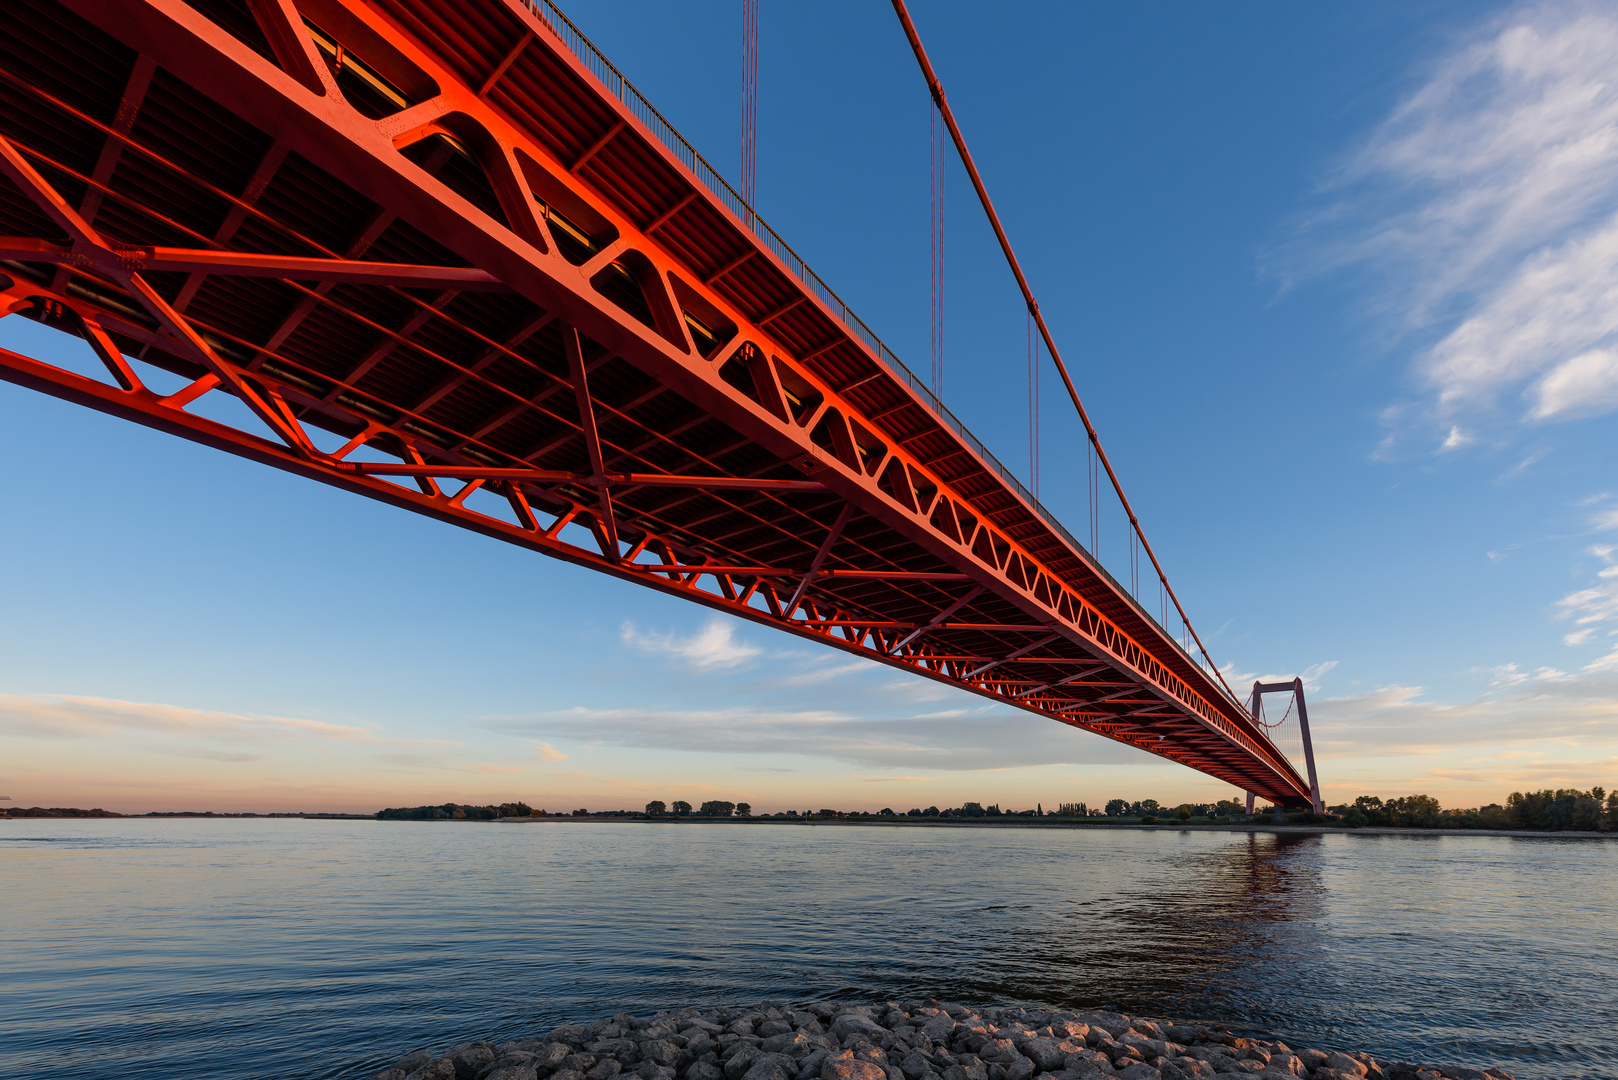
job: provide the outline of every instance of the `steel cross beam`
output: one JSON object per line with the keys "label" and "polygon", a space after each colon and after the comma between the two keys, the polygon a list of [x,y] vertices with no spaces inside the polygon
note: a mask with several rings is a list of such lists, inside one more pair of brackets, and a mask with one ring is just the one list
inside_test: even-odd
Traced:
{"label": "steel cross beam", "polygon": [[[760,239],[756,215],[694,173],[679,138],[644,125],[621,82],[552,8],[543,19],[519,0],[254,0],[257,36],[236,34],[180,0],[19,0],[0,48],[0,103],[8,117],[0,205],[0,310],[84,337],[108,372],[108,382],[0,351],[0,378],[901,668],[1179,761],[1288,805],[1308,800],[1308,785],[1239,704],[1072,539],[1032,505],[981,446],[934,410],[910,376],[772,240]],[[239,397],[281,442],[203,418],[191,410],[210,393]],[[185,376],[188,385],[165,398],[145,387],[147,366]],[[183,148],[157,135],[146,109],[182,119]],[[342,72],[362,71],[372,90],[344,94]],[[309,25],[339,47],[336,59],[317,50]],[[30,77],[42,64],[59,69],[49,86]],[[82,88],[71,103],[54,90],[66,79]],[[103,71],[87,57],[125,57]],[[95,205],[93,225],[73,207]]]}

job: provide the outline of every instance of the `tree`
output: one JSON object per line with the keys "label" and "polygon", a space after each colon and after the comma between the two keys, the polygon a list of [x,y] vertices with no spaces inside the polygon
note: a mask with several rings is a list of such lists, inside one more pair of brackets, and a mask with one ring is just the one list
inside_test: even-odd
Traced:
{"label": "tree", "polygon": [[1105,814],[1108,816],[1121,816],[1125,815],[1129,812],[1130,806],[1126,800],[1120,799],[1113,799],[1108,801],[1105,807]]}
{"label": "tree", "polygon": [[743,802],[736,804],[735,809],[737,815],[747,817],[752,815],[752,806],[748,803]]}
{"label": "tree", "polygon": [[735,809],[735,804],[727,801],[712,800],[702,803],[698,813],[703,816],[722,817],[730,817]]}
{"label": "tree", "polygon": [[1192,815],[1190,806],[1185,803],[1178,807],[1176,814],[1181,821],[1186,821],[1190,819]]}
{"label": "tree", "polygon": [[965,802],[956,812],[957,816],[974,818],[985,816],[985,811],[981,804],[972,800],[971,802]]}
{"label": "tree", "polygon": [[892,817],[896,816],[894,811],[890,808],[884,808],[878,812],[878,816],[887,817]]}
{"label": "tree", "polygon": [[689,815],[692,810],[691,804],[683,800],[677,800],[672,803],[672,812],[675,817]]}
{"label": "tree", "polygon": [[572,811],[572,816],[577,817],[585,817],[589,815],[589,810],[582,808]]}
{"label": "tree", "polygon": [[646,804],[645,810],[646,816],[657,817],[663,816],[667,809],[666,804],[662,801],[658,800],[654,800]]}

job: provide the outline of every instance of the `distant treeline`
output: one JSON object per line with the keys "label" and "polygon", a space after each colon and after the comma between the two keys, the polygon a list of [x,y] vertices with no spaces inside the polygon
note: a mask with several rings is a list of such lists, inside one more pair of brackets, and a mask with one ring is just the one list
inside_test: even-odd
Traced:
{"label": "distant treeline", "polygon": [[16,818],[110,818],[126,816],[98,808],[90,809],[54,807],[56,808],[45,808],[36,806],[31,808],[6,808],[0,812],[0,816]]}
{"label": "distant treeline", "polygon": [[1379,826],[1388,827],[1478,829],[1516,829],[1558,831],[1618,831],[1618,792],[1608,793],[1603,787],[1594,787],[1586,792],[1575,789],[1546,789],[1535,792],[1512,792],[1505,805],[1495,804],[1469,809],[1443,809],[1435,797],[1418,794],[1386,800],[1373,796],[1360,796],[1352,803],[1330,808],[1349,827]]}
{"label": "distant treeline", "polygon": [[374,817],[381,820],[492,820],[502,817],[546,816],[543,809],[536,814],[528,804],[521,802],[514,802],[497,805],[479,805],[447,803],[435,806],[429,805],[406,808],[391,808],[378,811]]}

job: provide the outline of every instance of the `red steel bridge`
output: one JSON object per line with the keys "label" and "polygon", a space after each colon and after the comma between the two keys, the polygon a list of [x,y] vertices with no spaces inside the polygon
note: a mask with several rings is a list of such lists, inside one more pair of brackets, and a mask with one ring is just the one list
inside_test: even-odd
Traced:
{"label": "red steel bridge", "polygon": [[[1211,667],[1198,661],[952,416],[554,7],[541,0],[11,0],[0,36],[0,315],[31,319],[84,339],[106,368],[96,378],[0,349],[2,379],[912,672],[1176,760],[1285,807],[1318,806],[1318,795]],[[246,409],[200,408],[226,394]]]}

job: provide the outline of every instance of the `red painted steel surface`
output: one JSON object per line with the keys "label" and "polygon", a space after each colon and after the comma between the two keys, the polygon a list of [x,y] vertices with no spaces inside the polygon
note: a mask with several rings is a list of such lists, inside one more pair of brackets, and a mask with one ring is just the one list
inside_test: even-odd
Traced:
{"label": "red painted steel surface", "polygon": [[[568,50],[551,22],[516,0],[19,0],[9,6],[0,55],[0,311],[85,337],[108,369],[102,381],[0,349],[1,378],[936,679],[1171,758],[1290,807],[1308,804],[1308,786],[1241,707],[1108,576],[948,424]],[[235,395],[258,419],[230,427],[189,411],[205,393]],[[166,396],[147,388],[154,367],[187,381]]]}

